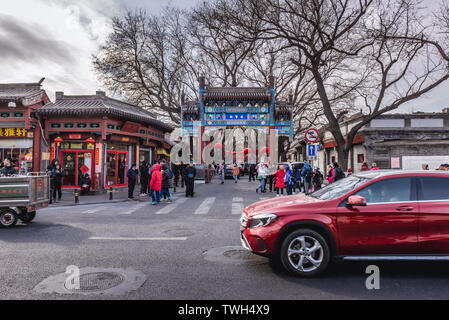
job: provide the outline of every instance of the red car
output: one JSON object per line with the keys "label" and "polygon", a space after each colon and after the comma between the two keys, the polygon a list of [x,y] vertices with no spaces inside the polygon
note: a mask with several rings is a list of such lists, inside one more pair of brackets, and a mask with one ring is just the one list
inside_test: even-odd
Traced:
{"label": "red car", "polygon": [[369,171],[355,174],[331,184],[309,195],[295,195],[261,201],[246,208],[241,218],[241,238],[243,246],[255,253],[275,259],[289,272],[304,276],[312,276],[323,272],[332,260],[449,260],[449,172],[437,171]]}

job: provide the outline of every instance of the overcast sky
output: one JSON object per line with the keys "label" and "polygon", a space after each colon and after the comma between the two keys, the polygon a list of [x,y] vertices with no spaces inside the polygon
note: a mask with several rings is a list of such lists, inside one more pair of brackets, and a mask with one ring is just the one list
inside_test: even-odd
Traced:
{"label": "overcast sky", "polygon": [[[173,0],[169,2],[162,0],[18,0],[10,1],[2,0],[0,14],[0,83],[13,82],[37,82],[40,78],[45,77],[44,86],[49,96],[54,101],[54,91],[63,91],[67,94],[91,94],[100,89],[105,89],[97,80],[91,64],[91,55],[95,53],[110,31],[110,17],[120,15],[125,9],[144,8],[149,12],[157,12],[169,3],[178,6],[186,8],[201,0]],[[403,112],[412,109],[416,111],[440,111],[442,107],[449,107],[449,82],[399,110]],[[429,2],[435,3],[435,0],[425,0]]]}

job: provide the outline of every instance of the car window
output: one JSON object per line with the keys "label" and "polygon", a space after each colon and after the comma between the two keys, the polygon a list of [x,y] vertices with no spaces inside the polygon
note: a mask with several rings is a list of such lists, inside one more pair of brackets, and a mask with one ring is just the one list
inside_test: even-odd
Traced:
{"label": "car window", "polygon": [[354,194],[364,197],[368,203],[380,203],[397,202],[410,201],[411,190],[412,182],[412,178],[395,178],[391,179],[387,179],[376,182],[364,188],[356,193]]}
{"label": "car window", "polygon": [[421,191],[420,200],[449,200],[449,178],[431,177],[427,177],[423,178],[420,178],[421,186]]}
{"label": "car window", "polygon": [[344,195],[349,192],[366,182],[370,180],[366,178],[353,175],[352,176],[342,179],[330,184],[327,186],[317,191],[313,192],[310,196],[323,200],[332,200]]}

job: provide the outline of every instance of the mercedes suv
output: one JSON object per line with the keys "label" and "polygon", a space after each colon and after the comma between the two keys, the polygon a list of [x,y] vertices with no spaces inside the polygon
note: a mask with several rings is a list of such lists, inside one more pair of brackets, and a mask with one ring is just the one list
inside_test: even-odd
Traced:
{"label": "mercedes suv", "polygon": [[380,170],[354,174],[327,186],[307,196],[302,194],[266,200],[252,204],[244,210],[241,220],[241,240],[243,246],[254,253],[270,257],[291,273],[303,276],[312,276],[323,272],[332,260],[449,260],[449,173],[436,171],[384,171]]}

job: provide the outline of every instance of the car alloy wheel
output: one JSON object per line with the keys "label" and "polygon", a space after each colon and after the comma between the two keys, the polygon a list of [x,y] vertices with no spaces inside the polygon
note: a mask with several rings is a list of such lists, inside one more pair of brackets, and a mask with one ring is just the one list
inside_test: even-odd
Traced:
{"label": "car alloy wheel", "polygon": [[293,239],[290,243],[288,247],[288,259],[291,265],[296,269],[303,272],[310,272],[316,270],[321,264],[323,260],[323,249],[318,240],[310,236],[300,236]]}
{"label": "car alloy wheel", "polygon": [[313,276],[322,272],[326,269],[330,259],[330,252],[329,247],[325,239],[316,231],[308,229],[302,229],[291,232],[283,241],[280,254],[281,262],[285,269],[291,273],[303,276]]}

